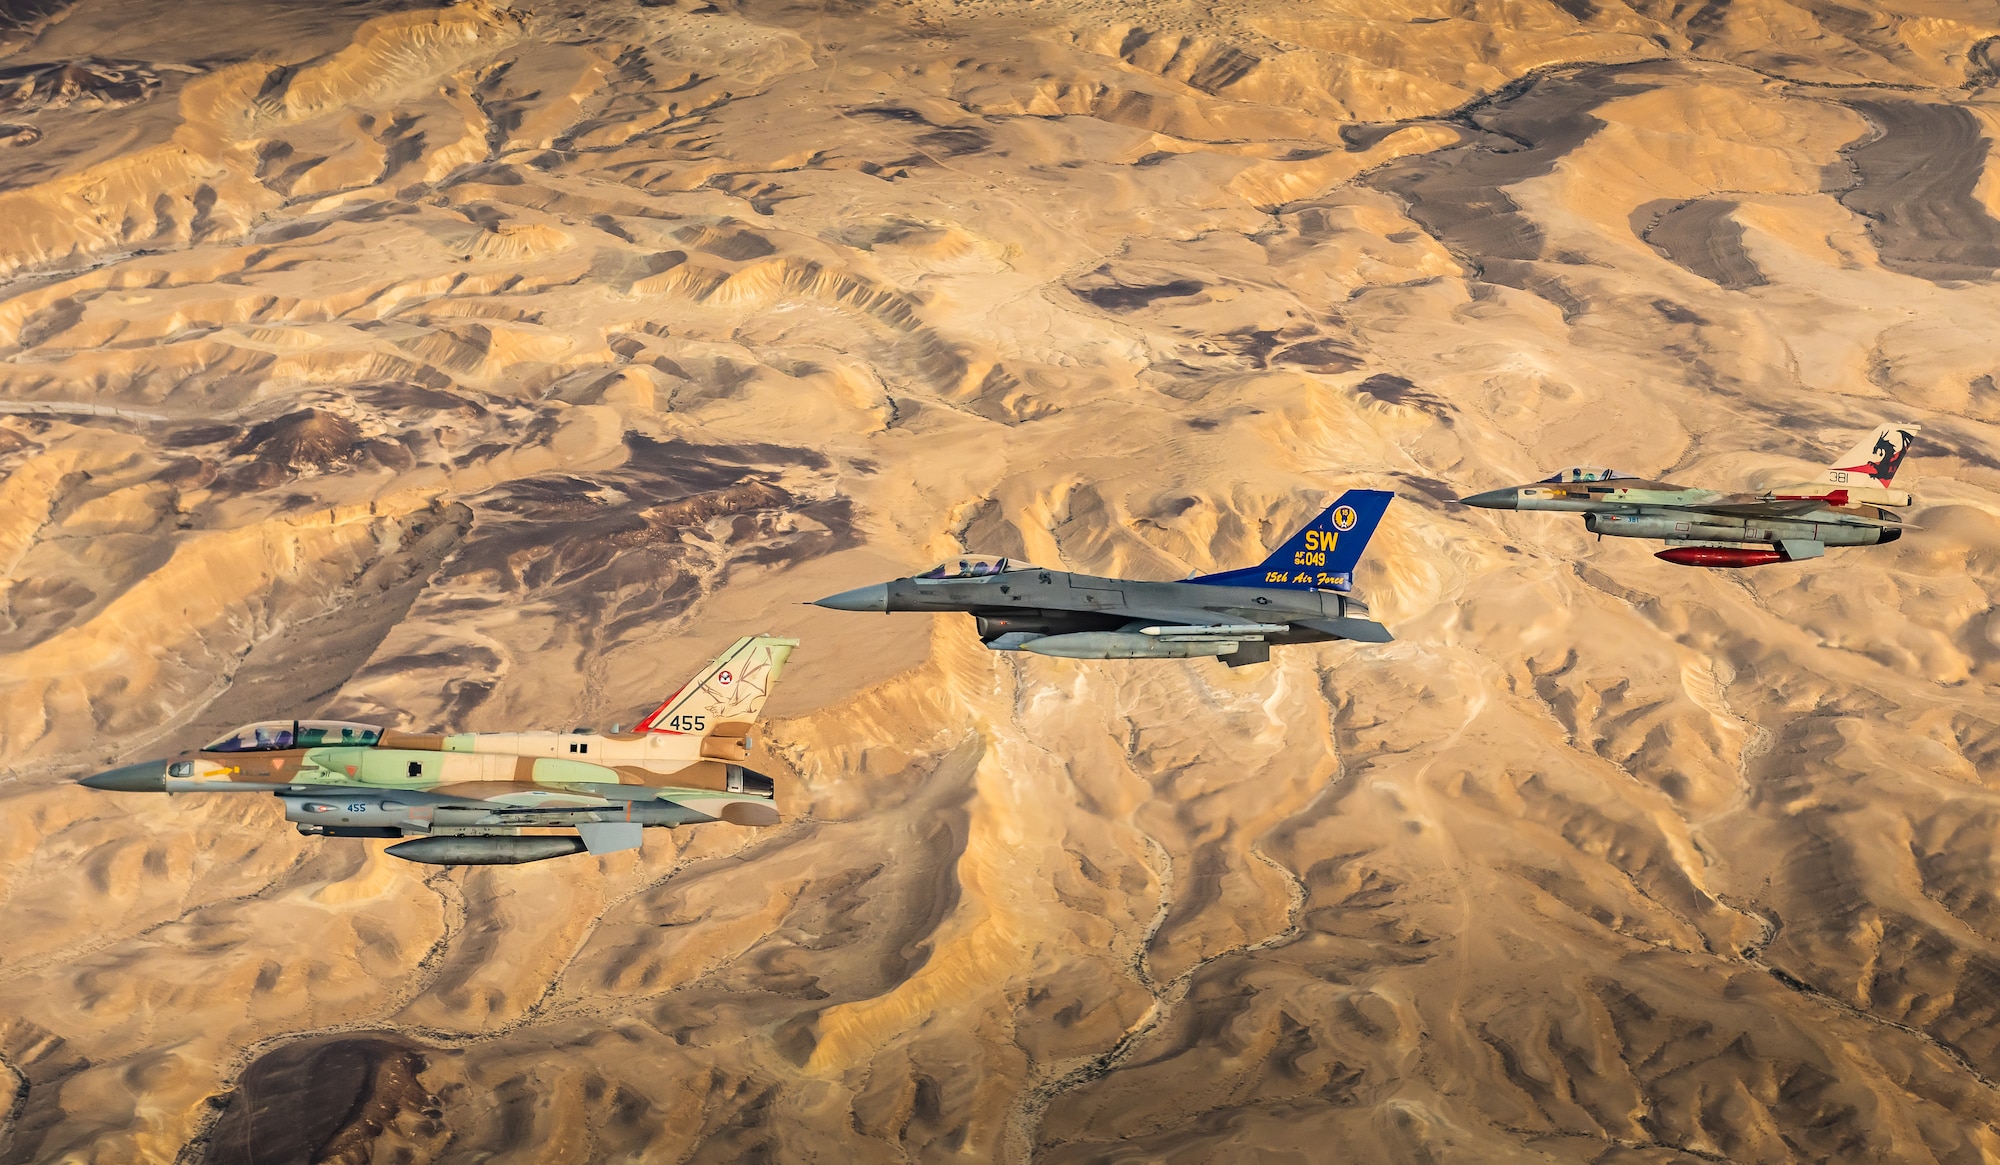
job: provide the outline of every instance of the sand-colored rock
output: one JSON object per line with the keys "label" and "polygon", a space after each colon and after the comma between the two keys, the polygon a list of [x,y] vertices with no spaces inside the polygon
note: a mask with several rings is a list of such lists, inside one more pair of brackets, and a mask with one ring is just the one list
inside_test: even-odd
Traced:
{"label": "sand-colored rock", "polygon": [[[1959,1162],[2000,1158],[2000,618],[1999,371],[1998,7],[1940,0],[1117,2],[290,5],[244,0],[207,8],[33,4],[0,43],[0,629],[0,1096],[0,1161],[1140,1161]],[[663,832],[637,854],[442,872],[385,858],[381,843],[299,838],[268,799],[139,798],[75,789],[76,775],[189,746],[261,717],[319,712],[425,729],[628,725],[739,633],[802,636],[754,763],[779,779],[782,826]],[[1270,665],[1076,663],[987,653],[964,620],[843,615],[798,604],[973,548],[1075,569],[1166,578],[1249,563],[1344,486],[1400,491],[1358,581],[1396,643],[1282,649]],[[1725,486],[1794,481],[1884,418],[1925,425],[1905,473],[1921,501],[1900,543],[1752,573],[1684,571],[1570,522],[1457,508],[1452,497],[1583,462]]]}

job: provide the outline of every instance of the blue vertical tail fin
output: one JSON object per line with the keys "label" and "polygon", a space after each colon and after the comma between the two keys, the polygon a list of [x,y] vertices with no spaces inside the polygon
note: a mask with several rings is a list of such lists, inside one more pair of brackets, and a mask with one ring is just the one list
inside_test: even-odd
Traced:
{"label": "blue vertical tail fin", "polygon": [[1316,518],[1294,534],[1259,566],[1194,577],[1188,581],[1201,584],[1347,592],[1352,590],[1352,574],[1395,493],[1381,490],[1348,490]]}

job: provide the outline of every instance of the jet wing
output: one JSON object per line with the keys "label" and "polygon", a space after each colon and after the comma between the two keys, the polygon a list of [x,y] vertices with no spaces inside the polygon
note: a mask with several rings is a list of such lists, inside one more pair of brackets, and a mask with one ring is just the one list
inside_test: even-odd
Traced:
{"label": "jet wing", "polygon": [[1762,500],[1743,502],[1728,502],[1672,508],[1719,515],[1741,517],[1791,517],[1827,507],[1829,503],[1817,498],[1807,499]]}
{"label": "jet wing", "polygon": [[[1852,525],[1876,526],[1890,524],[1847,508],[1856,504],[1849,489],[1826,486],[1804,486],[1779,487],[1780,492],[1726,495],[1711,501],[1688,504],[1650,506],[1645,509],[1675,511],[1741,518],[1792,518],[1810,514],[1820,515],[1814,520]],[[1864,502],[1878,499],[1864,497]]]}
{"label": "jet wing", "polygon": [[1691,506],[1657,506],[1650,509],[1742,518],[1795,518],[1810,514],[1819,522],[1858,526],[1880,526],[1896,524],[1892,519],[1888,521],[1837,508],[1842,504],[1819,498],[1773,498],[1731,502],[1722,502]]}

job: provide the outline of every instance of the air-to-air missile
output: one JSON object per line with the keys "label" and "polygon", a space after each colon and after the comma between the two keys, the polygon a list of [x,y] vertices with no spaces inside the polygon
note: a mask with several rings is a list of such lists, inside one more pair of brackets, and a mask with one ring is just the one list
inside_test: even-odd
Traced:
{"label": "air-to-air missile", "polygon": [[773,779],[747,768],[753,724],[797,640],[746,636],[628,732],[415,733],[347,721],[287,720],[250,724],[188,755],[116,768],[81,780],[86,787],[124,792],[222,792],[275,794],[301,834],[338,838],[407,838],[385,851],[399,858],[439,865],[518,864],[578,853],[603,854],[640,847],[643,829],[722,821],[751,827],[777,823]]}
{"label": "air-to-air missile", "polygon": [[1394,493],[1351,489],[1256,567],[1161,582],[1101,577],[1055,570],[990,555],[963,555],[915,576],[857,588],[817,600],[819,606],[852,612],[968,612],[987,648],[1077,659],[1150,659],[1216,656],[1231,667],[1268,661],[1271,646],[1341,640],[1381,643],[1393,638],[1352,593],[1352,573]]}
{"label": "air-to-air missile", "polygon": [[1494,509],[1541,510],[1583,513],[1585,529],[1595,534],[1663,540],[1669,545],[1655,557],[1686,566],[1740,568],[1821,557],[1828,546],[1866,546],[1895,542],[1902,534],[1900,519],[1885,508],[1911,506],[1912,495],[1889,487],[1920,425],[1882,425],[1812,482],[1774,487],[1750,494],[1685,487],[1600,468],[1574,467],[1532,484],[1484,492],[1460,499],[1466,505]]}

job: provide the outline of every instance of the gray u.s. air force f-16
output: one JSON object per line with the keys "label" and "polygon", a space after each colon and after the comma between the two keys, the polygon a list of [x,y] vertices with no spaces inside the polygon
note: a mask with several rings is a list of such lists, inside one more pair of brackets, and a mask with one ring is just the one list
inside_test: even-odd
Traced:
{"label": "gray u.s. air force f-16", "polygon": [[1828,546],[1861,546],[1891,543],[1901,537],[1900,519],[1883,507],[1908,507],[1912,496],[1889,487],[1920,425],[1882,425],[1812,482],[1777,487],[1750,494],[1683,487],[1600,468],[1571,468],[1537,483],[1478,494],[1461,499],[1467,505],[1495,509],[1583,512],[1585,528],[1596,534],[1664,540],[1670,547],[1655,556],[1679,565],[1737,568],[1820,557]]}
{"label": "gray u.s. air force f-16", "polygon": [[862,587],[817,600],[819,606],[854,612],[961,612],[973,614],[979,636],[989,648],[1079,659],[1179,658],[1217,656],[1230,667],[1268,661],[1270,646],[1346,639],[1380,644],[1393,638],[1352,593],[1352,573],[1394,493],[1351,489],[1258,566],[1164,583],[1108,578],[1047,569],[993,556],[965,555],[917,576]]}
{"label": "gray u.s. air force f-16", "polygon": [[629,732],[415,734],[363,723],[314,720],[273,721],[249,725],[183,757],[126,766],[83,779],[87,787],[128,792],[264,792],[279,796],[300,833],[328,837],[409,838],[385,851],[400,858],[435,864],[518,864],[586,851],[599,854],[639,848],[644,828],[723,821],[752,827],[777,823],[773,780],[746,767],[752,726],[797,640],[746,636]]}

